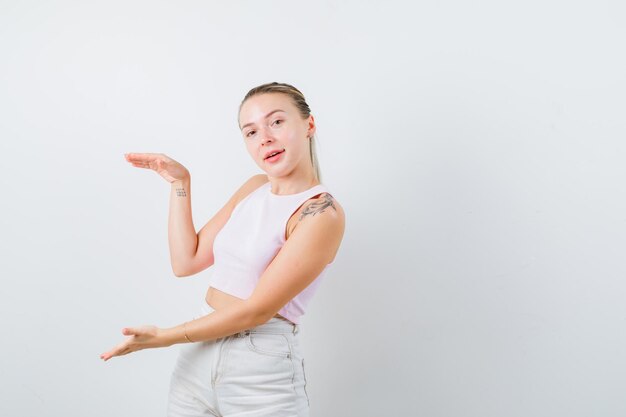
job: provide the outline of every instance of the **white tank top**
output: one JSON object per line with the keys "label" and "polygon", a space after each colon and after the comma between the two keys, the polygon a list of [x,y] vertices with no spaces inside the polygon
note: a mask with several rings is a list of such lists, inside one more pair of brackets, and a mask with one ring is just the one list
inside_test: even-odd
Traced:
{"label": "white tank top", "polygon": [[[267,182],[249,194],[236,205],[229,219],[214,239],[213,249],[214,255],[213,274],[210,280],[210,286],[224,292],[242,299],[248,299],[253,292],[260,277],[286,241],[285,234],[287,223],[292,214],[307,200],[314,196],[328,191],[324,185],[320,184],[302,192],[288,195],[278,195],[271,192],[271,182]],[[333,262],[330,262],[314,281],[279,310],[279,314],[297,325],[321,280]]]}

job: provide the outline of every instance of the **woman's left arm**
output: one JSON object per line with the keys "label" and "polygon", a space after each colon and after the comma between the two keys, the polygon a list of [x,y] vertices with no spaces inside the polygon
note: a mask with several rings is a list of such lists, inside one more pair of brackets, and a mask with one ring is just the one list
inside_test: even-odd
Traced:
{"label": "woman's left arm", "polygon": [[124,328],[122,333],[130,337],[100,357],[105,360],[147,348],[167,347],[176,344],[212,340],[231,335],[266,322],[274,316],[281,308],[313,282],[313,281],[334,258],[342,240],[345,228],[345,216],[340,206],[334,203],[335,210],[308,211],[301,219],[285,243],[261,276],[252,295],[247,299],[207,315],[171,328],[161,329],[154,326],[141,326],[133,328]]}

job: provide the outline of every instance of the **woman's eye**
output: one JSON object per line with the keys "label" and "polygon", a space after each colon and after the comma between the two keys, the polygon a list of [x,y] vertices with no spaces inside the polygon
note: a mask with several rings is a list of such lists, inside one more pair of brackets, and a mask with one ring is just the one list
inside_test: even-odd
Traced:
{"label": "woman's eye", "polygon": [[283,121],[279,119],[274,122],[275,123],[281,122]]}
{"label": "woman's eye", "polygon": [[251,131],[247,133],[246,136],[249,137],[250,135],[251,134],[255,132],[253,131]]}

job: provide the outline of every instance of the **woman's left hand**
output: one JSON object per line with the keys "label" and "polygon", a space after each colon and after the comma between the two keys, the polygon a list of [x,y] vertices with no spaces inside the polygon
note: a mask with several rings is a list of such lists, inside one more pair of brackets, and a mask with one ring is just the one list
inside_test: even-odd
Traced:
{"label": "woman's left hand", "polygon": [[155,326],[149,325],[142,325],[144,326],[132,327],[127,327],[122,330],[122,334],[129,336],[127,339],[109,351],[100,355],[100,358],[106,361],[115,356],[121,356],[136,351],[149,348],[163,347],[167,346],[163,336],[163,330]]}

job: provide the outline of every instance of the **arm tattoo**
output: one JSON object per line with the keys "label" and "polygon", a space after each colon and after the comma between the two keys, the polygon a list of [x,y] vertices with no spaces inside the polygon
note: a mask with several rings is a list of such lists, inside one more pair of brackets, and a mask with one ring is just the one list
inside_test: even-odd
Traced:
{"label": "arm tattoo", "polygon": [[305,207],[300,216],[298,221],[301,221],[305,216],[309,215],[313,216],[318,213],[324,212],[324,209],[330,206],[336,211],[338,211],[333,203],[334,199],[329,193],[322,194],[323,199],[319,201],[315,201]]}
{"label": "arm tattoo", "polygon": [[176,188],[176,192],[177,196],[182,197],[186,197],[187,195],[184,188]]}

